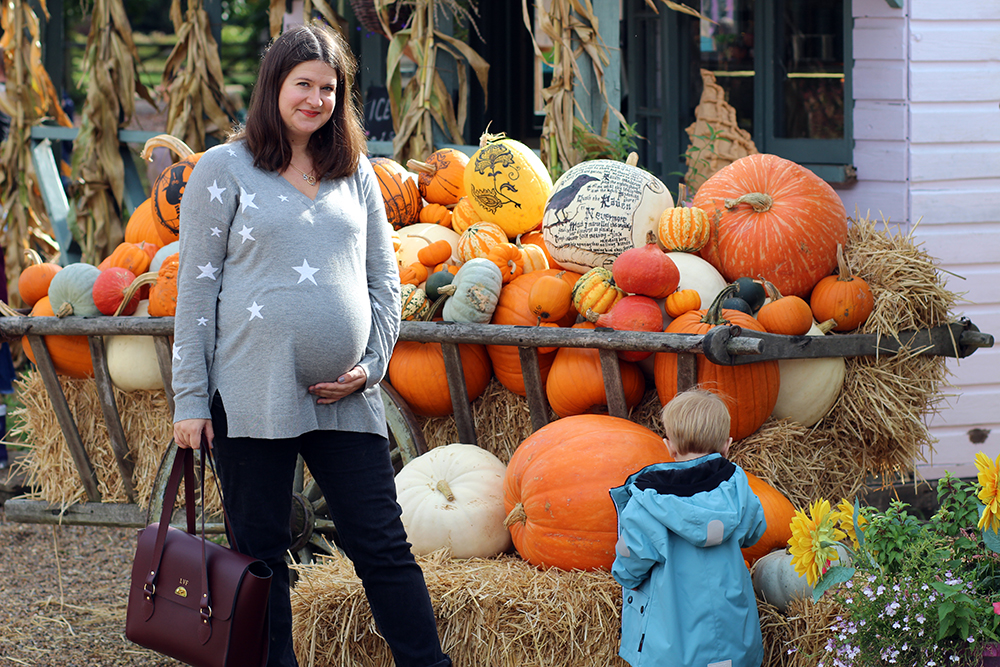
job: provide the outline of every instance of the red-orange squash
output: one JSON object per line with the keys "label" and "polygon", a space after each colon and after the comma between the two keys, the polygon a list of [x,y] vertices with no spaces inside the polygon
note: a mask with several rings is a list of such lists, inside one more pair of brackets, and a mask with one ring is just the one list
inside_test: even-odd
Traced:
{"label": "red-orange squash", "polygon": [[[453,406],[445,369],[442,347],[441,343],[429,343],[399,340],[394,348],[388,368],[389,382],[405,400],[416,415],[427,417],[443,417],[453,413]],[[476,344],[460,344],[459,350],[469,403],[482,395],[492,378],[491,362],[484,346]]]}
{"label": "red-orange squash", "polygon": [[[702,355],[697,355],[697,379],[699,386],[721,396],[727,404],[731,418],[730,438],[739,440],[755,432],[771,414],[777,401],[780,375],[777,361],[764,361],[734,366],[715,365]],[[749,330],[764,331],[764,327],[753,317],[739,311],[721,308],[721,302],[731,294],[735,286],[727,286],[707,310],[692,310],[674,319],[664,330],[669,333],[683,333],[704,334],[713,328],[728,323]],[[655,355],[654,378],[660,403],[665,406],[677,393],[677,353],[660,352]]]}
{"label": "red-orange squash", "polygon": [[[88,340],[86,336],[73,336],[51,335],[43,337],[44,342],[58,374],[77,379],[92,377],[94,373]],[[37,301],[30,312],[30,316],[52,317],[54,313],[46,295]],[[37,362],[26,335],[22,340],[23,348],[28,359],[33,363]]]}
{"label": "red-orange squash", "polygon": [[795,513],[795,509],[791,502],[779,491],[751,473],[746,472],[751,489],[760,500],[763,506],[767,527],[766,531],[757,543],[742,550],[743,557],[752,565],[756,560],[766,555],[775,549],[784,549],[788,544],[788,540],[791,536],[790,524]]}
{"label": "red-orange squash", "polygon": [[617,536],[617,515],[608,490],[624,483],[627,477],[648,465],[672,460],[659,434],[631,421],[606,415],[579,415],[559,419],[540,429],[523,441],[510,459],[504,481],[504,502],[508,515],[506,522],[518,553],[535,566],[587,570],[610,569],[614,559]]}
{"label": "red-orange squash", "polygon": [[847,215],[841,199],[829,185],[809,170],[795,163],[773,155],[758,154],[744,157],[723,168],[711,177],[698,189],[693,204],[705,211],[713,226],[712,235],[699,253],[730,282],[742,276],[764,276],[776,285],[782,294],[806,297],[818,281],[831,273],[836,266],[836,244],[845,244],[847,236]]}
{"label": "red-orange squash", "polygon": [[388,222],[396,229],[412,224],[418,221],[423,202],[417,185],[403,166],[390,158],[374,157],[369,159],[378,179]]}

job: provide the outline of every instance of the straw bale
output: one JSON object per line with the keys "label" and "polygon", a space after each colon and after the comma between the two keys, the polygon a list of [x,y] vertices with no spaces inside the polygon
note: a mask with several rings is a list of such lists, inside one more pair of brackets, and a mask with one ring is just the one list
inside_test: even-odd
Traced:
{"label": "straw bale", "polygon": [[832,626],[835,620],[843,611],[840,604],[827,595],[815,602],[809,597],[792,599],[785,614],[775,607],[761,600],[757,601],[762,631],[765,654],[763,663],[764,667],[815,667],[819,659],[826,653],[827,640],[832,637]]}
{"label": "straw bale", "polygon": [[[86,494],[40,374],[26,371],[18,380],[15,389],[22,406],[15,412],[23,421],[13,436],[29,449],[21,464],[26,474],[26,484],[31,490],[26,497],[36,500],[44,500],[61,507],[86,500]],[[162,456],[172,436],[172,423],[165,394],[162,390],[125,392],[115,389],[115,398],[134,469],[133,479],[139,504],[147,507]],[[62,389],[97,477],[102,502],[115,503],[128,502],[123,482],[112,450],[95,383],[92,379],[60,378]],[[211,514],[221,510],[217,494],[209,494],[208,505]],[[211,484],[211,471],[207,480]]]}

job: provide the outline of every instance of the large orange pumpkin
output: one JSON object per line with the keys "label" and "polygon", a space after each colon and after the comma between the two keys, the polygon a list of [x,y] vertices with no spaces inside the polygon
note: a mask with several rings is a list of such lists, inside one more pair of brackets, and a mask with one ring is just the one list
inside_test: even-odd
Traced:
{"label": "large orange pumpkin", "polygon": [[155,220],[160,241],[158,245],[163,246],[179,239],[180,207],[182,198],[186,184],[194,167],[204,153],[196,153],[178,161],[165,169],[155,180],[151,189],[151,195],[153,214]]}
{"label": "large orange pumpkin", "polygon": [[409,160],[406,166],[418,174],[418,185],[421,196],[428,202],[444,205],[454,205],[466,194],[464,176],[469,157],[462,151],[452,148],[443,148],[435,151],[425,161]]}
{"label": "large orange pumpkin", "polygon": [[[389,381],[416,414],[425,417],[443,417],[453,413],[452,399],[447,379],[441,343],[428,343],[401,340],[396,343],[388,367]],[[470,403],[483,394],[492,377],[491,362],[484,346],[476,344],[460,344],[459,349],[468,397]]]}
{"label": "large orange pumpkin", "polygon": [[718,171],[698,189],[693,204],[705,211],[713,227],[709,241],[700,252],[730,283],[740,277],[765,277],[776,285],[782,294],[806,297],[817,282],[836,268],[836,246],[847,242],[847,215],[841,199],[829,185],[809,170],[795,163],[773,155],[757,154],[744,157]]}
{"label": "large orange pumpkin", "polygon": [[791,536],[790,524],[795,513],[795,509],[791,502],[779,491],[751,473],[746,472],[751,489],[760,500],[763,507],[767,526],[766,531],[757,543],[741,550],[744,558],[752,565],[755,561],[776,549],[784,549],[788,544],[788,540]]}
{"label": "large orange pumpkin", "polygon": [[[86,336],[74,336],[50,335],[43,337],[47,349],[58,374],[77,379],[92,377],[94,373],[88,340]],[[54,314],[47,295],[36,302],[29,316],[53,317]],[[22,342],[25,354],[32,363],[37,363],[27,336],[23,336]]]}
{"label": "large orange pumpkin", "polygon": [[137,243],[144,242],[159,246],[163,245],[158,229],[159,224],[154,214],[152,198],[148,198],[135,209],[127,222],[124,233],[124,242],[139,244]]}
{"label": "large orange pumpkin", "polygon": [[[599,351],[595,349],[570,347],[558,348],[546,380],[546,393],[550,406],[559,417],[591,413],[608,413],[608,401],[604,384]],[[636,364],[622,360],[619,364],[627,408],[631,409],[640,403],[645,391],[645,382],[642,372]],[[574,329],[595,329],[595,325],[589,321],[573,325]]]}
{"label": "large orange pumpkin", "polygon": [[[564,272],[556,269],[548,269],[521,275],[502,287],[491,321],[494,324],[530,326],[538,325],[538,316],[531,313],[529,305],[530,290],[537,280],[544,276],[559,276],[572,286],[580,276],[576,273],[568,271]],[[493,372],[502,385],[511,391],[521,396],[527,395],[517,347],[505,345],[488,345],[487,350],[493,364]],[[555,354],[554,348],[544,352],[540,348],[538,356],[542,381],[545,382]],[[576,311],[570,310],[565,317],[556,323],[561,326],[571,326],[576,319]]]}
{"label": "large orange pumpkin", "polygon": [[649,429],[628,420],[604,415],[578,415],[557,420],[540,429],[523,441],[510,459],[504,481],[504,504],[508,513],[507,524],[518,552],[527,561],[537,566],[587,570],[610,569],[614,559],[617,536],[617,514],[608,490],[624,483],[628,476],[649,465],[672,460],[660,436]]}
{"label": "large orange pumpkin", "polygon": [[[764,361],[735,366],[716,365],[699,354],[697,360],[697,380],[700,387],[719,395],[726,401],[731,417],[730,437],[739,440],[755,432],[771,414],[777,401],[780,374],[777,360]],[[765,331],[764,327],[753,317],[739,311],[721,308],[721,302],[733,293],[734,285],[723,290],[708,310],[692,310],[677,317],[664,330],[669,333],[704,334],[716,326],[730,324],[754,331]],[[677,393],[677,353],[660,352],[655,355],[654,378],[660,403],[665,406]]]}
{"label": "large orange pumpkin", "polygon": [[385,207],[388,222],[396,229],[417,222],[423,203],[418,187],[405,168],[397,162],[389,158],[379,157],[372,157],[370,161],[378,180]]}

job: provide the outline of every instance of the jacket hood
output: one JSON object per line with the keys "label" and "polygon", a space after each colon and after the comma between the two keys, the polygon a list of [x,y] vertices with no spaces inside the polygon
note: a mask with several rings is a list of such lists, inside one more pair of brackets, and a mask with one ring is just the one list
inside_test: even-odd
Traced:
{"label": "jacket hood", "polygon": [[739,526],[746,502],[745,494],[749,492],[747,484],[739,485],[738,467],[718,454],[712,454],[688,461],[653,464],[631,475],[623,486],[612,489],[610,493],[620,514],[630,499],[648,512],[651,518],[692,544],[701,547],[714,546],[730,538],[734,530]]}

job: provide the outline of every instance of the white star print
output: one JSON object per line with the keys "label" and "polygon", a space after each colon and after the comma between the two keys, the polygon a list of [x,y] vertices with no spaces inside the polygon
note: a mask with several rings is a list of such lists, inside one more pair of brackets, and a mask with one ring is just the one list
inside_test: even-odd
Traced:
{"label": "white star print", "polygon": [[209,263],[203,266],[196,267],[201,270],[201,274],[197,276],[197,280],[198,279],[205,277],[211,278],[212,280],[216,280],[215,272],[219,270],[219,267],[213,267],[210,261]]}
{"label": "white star print", "polygon": [[287,196],[283,195],[279,195],[279,197],[280,201],[285,202],[286,202],[290,199]]}
{"label": "white star print", "polygon": [[255,318],[263,319],[263,318],[260,312],[262,306],[258,305],[256,301],[254,301],[251,307],[248,307],[247,310],[251,312],[250,316],[249,321]]}
{"label": "white star print", "polygon": [[230,147],[227,152],[228,152],[230,156],[236,156],[237,153],[236,153],[234,149]]}
{"label": "white star print", "polygon": [[304,258],[302,266],[294,267],[292,268],[300,274],[297,284],[303,282],[304,280],[308,280],[317,286],[317,283],[313,276],[319,269],[315,268],[309,266],[307,261]]}
{"label": "white star print", "polygon": [[240,195],[241,203],[241,213],[244,212],[248,208],[260,209],[257,205],[253,203],[256,193],[252,194],[246,192],[241,185],[241,197]]}
{"label": "white star print", "polygon": [[197,319],[198,326],[207,326],[207,318],[202,317]]}
{"label": "white star print", "polygon": [[217,227],[213,227],[210,231],[211,231],[211,236],[216,237],[220,237],[221,239],[221,229]]}
{"label": "white star print", "polygon": [[376,311],[382,311],[383,309],[382,305],[378,302],[377,301],[373,301],[372,303],[373,307]]}
{"label": "white star print", "polygon": [[217,199],[222,203],[221,193],[227,189],[225,188],[219,188],[217,185],[217,180],[214,180],[212,185],[207,188],[211,196],[210,201]]}
{"label": "white star print", "polygon": [[241,230],[240,229],[239,235],[243,237],[241,244],[246,242],[246,240],[256,240],[251,234],[253,228],[248,228],[245,224]]}
{"label": "white star print", "polygon": [[359,229],[354,232],[355,241],[354,239],[354,247],[359,249],[362,239],[362,231],[363,230]]}
{"label": "white star print", "polygon": [[179,350],[183,347],[174,343],[172,346],[172,360],[176,360],[180,361],[181,358],[179,354]]}

